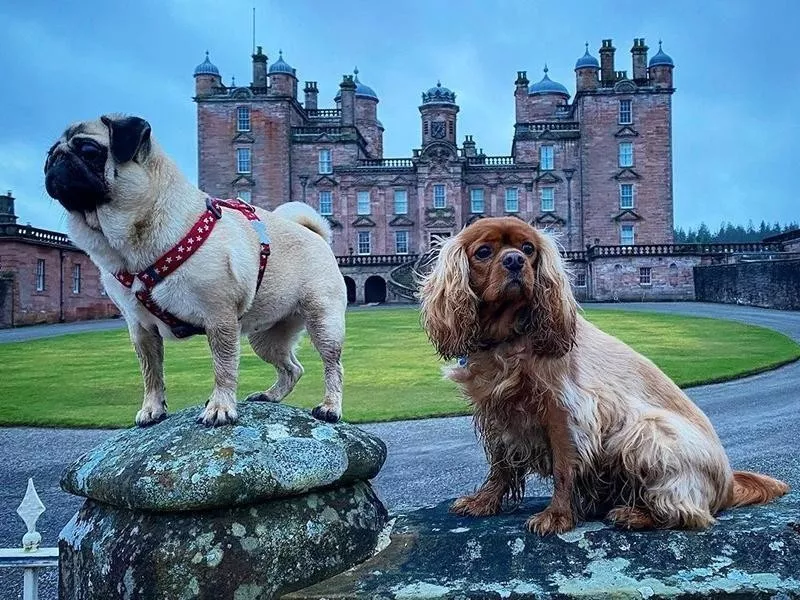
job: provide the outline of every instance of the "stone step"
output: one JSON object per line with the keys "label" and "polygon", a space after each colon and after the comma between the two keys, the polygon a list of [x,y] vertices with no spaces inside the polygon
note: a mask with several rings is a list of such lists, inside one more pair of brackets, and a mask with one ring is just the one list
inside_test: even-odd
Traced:
{"label": "stone step", "polygon": [[603,521],[583,522],[573,532],[542,538],[525,530],[525,519],[547,506],[548,498],[528,498],[514,511],[488,518],[459,517],[447,511],[450,502],[397,515],[388,548],[355,568],[305,589],[283,596],[284,600],[331,600],[360,598],[448,600],[482,598],[589,598],[593,599],[664,598],[800,598],[800,502],[792,495],[769,505],[734,509],[720,514],[717,523],[706,531],[622,531]]}

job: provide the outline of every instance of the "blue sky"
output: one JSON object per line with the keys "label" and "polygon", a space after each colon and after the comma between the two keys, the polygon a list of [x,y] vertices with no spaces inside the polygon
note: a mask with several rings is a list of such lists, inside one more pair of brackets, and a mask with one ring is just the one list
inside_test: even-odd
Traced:
{"label": "blue sky", "polygon": [[[675,62],[674,139],[675,223],[687,227],[704,221],[714,228],[724,219],[737,223],[798,220],[797,172],[800,153],[800,42],[795,38],[800,9],[792,0],[632,1],[574,0],[568,4],[538,1],[411,0],[406,2],[286,0],[256,2],[256,39],[273,62],[280,48],[301,79],[319,81],[321,107],[331,106],[341,76],[358,66],[361,80],[375,89],[380,97],[379,117],[385,126],[385,157],[407,156],[419,145],[419,94],[439,80],[458,94],[460,139],[470,133],[487,154],[508,155],[514,117],[513,84],[517,70],[527,70],[531,81],[539,80],[545,61],[552,77],[574,92],[574,63],[588,41],[595,56],[603,38],[614,38],[617,69],[631,71],[629,51],[634,37],[645,37],[652,57],[660,37]],[[110,0],[0,0],[0,69],[4,83],[0,97],[0,190],[13,189],[21,222],[63,231],[63,211],[45,194],[42,169],[45,152],[68,123],[108,112],[126,112],[148,118],[156,136],[191,179],[196,181],[196,123],[192,71],[208,50],[226,82],[250,83],[253,0],[141,0],[133,3]]]}

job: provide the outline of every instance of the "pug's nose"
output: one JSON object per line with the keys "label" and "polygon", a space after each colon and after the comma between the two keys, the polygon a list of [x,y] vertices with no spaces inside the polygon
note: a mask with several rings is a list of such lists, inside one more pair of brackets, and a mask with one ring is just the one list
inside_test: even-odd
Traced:
{"label": "pug's nose", "polygon": [[503,258],[502,263],[505,268],[509,271],[514,272],[520,271],[525,263],[525,257],[522,253],[518,252],[510,252]]}

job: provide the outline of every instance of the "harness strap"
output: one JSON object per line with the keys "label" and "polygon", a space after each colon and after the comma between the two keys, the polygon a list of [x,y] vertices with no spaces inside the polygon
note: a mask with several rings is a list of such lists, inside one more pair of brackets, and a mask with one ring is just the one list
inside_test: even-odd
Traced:
{"label": "harness strap", "polygon": [[169,327],[175,337],[182,338],[205,333],[204,328],[184,321],[159,307],[152,298],[151,291],[153,287],[174,271],[199,249],[211,234],[217,221],[222,218],[222,207],[236,210],[246,217],[258,234],[261,247],[256,292],[260,287],[270,253],[270,241],[265,225],[258,217],[253,206],[237,198],[232,200],[213,199],[209,197],[206,201],[207,209],[180,242],[145,269],[137,273],[121,271],[113,275],[125,287],[132,288],[134,281],[139,278],[145,288],[134,293],[140,303],[150,312]]}

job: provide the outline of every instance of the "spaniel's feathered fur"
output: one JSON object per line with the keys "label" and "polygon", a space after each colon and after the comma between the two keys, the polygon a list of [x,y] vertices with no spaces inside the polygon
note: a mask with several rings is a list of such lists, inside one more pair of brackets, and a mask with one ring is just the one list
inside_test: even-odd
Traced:
{"label": "spaniel's feathered fur", "polygon": [[595,327],[580,315],[557,246],[548,235],[515,218],[488,218],[477,221],[443,244],[436,265],[423,282],[421,293],[423,325],[442,358],[460,358],[459,363],[447,369],[448,377],[459,384],[473,406],[476,425],[491,466],[486,482],[476,493],[456,500],[452,510],[466,515],[490,515],[499,511],[504,498],[519,499],[524,493],[525,477],[532,474],[554,478],[554,494],[550,507],[529,519],[528,527],[543,534],[568,531],[584,516],[604,515],[621,526],[631,528],[705,528],[714,522],[714,515],[725,508],[768,501],[788,492],[788,485],[764,475],[732,471],[722,445],[708,418],[656,365],[620,341]]}

